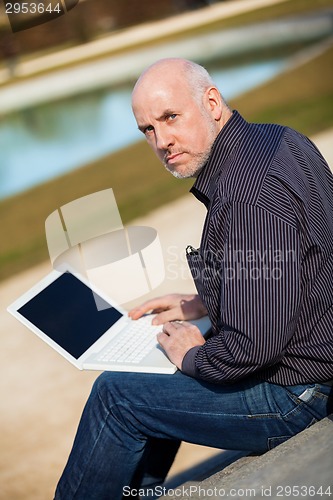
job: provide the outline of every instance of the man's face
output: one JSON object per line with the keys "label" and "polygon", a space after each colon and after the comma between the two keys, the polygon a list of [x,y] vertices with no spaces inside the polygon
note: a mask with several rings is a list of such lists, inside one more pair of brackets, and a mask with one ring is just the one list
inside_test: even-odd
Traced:
{"label": "man's face", "polygon": [[174,176],[183,178],[196,176],[207,161],[213,143],[219,131],[216,123],[209,111],[209,104],[203,105],[193,97],[188,85],[183,78],[163,74],[163,77],[148,78],[133,91],[133,110],[139,129],[145,134],[147,141],[163,164]]}

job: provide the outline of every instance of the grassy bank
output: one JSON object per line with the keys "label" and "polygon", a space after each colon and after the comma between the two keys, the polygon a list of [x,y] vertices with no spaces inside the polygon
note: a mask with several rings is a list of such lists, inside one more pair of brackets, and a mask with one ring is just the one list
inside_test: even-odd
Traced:
{"label": "grassy bank", "polygon": [[[70,173],[21,194],[0,202],[0,208],[2,227],[2,236],[0,244],[0,280],[48,258],[44,228],[44,222],[47,216],[58,207],[84,195],[107,188],[113,187],[124,224],[188,192],[193,181],[178,181],[166,172],[144,142],[134,145]],[[310,136],[333,125],[332,107],[333,99],[333,47],[306,64],[280,76],[274,80],[234,100],[231,105],[236,108],[250,121],[271,121],[291,126]]]}
{"label": "grassy bank", "polygon": [[333,99],[333,45],[324,52],[324,53],[305,64],[279,76],[265,84],[239,97],[233,103],[250,121],[261,122],[275,122],[292,127],[308,135],[312,135],[333,126],[333,115],[332,111]]}
{"label": "grassy bank", "polygon": [[35,264],[48,257],[44,228],[44,222],[47,216],[58,207],[75,199],[97,191],[112,187],[114,191],[120,212],[124,223],[153,209],[185,193],[191,184],[190,182],[179,182],[166,172],[143,141],[120,151],[105,157],[80,169],[60,177],[3,201],[0,204],[2,235],[0,246],[0,280],[16,272]]}

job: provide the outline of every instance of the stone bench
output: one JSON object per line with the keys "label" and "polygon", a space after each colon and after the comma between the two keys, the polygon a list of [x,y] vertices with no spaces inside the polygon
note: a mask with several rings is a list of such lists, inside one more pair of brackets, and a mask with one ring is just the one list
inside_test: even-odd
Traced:
{"label": "stone bench", "polygon": [[224,452],[178,476],[166,483],[164,492],[169,491],[159,498],[171,500],[184,500],[189,497],[193,500],[206,500],[226,498],[267,498],[274,499],[289,498],[333,500],[333,414],[332,414],[270,451],[258,456],[247,455],[243,452]]}

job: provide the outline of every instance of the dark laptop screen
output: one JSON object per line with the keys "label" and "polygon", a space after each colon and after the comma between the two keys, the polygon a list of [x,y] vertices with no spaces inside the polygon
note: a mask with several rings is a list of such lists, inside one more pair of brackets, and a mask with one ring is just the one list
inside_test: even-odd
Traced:
{"label": "dark laptop screen", "polygon": [[64,273],[17,311],[71,355],[77,359],[113,325],[122,317],[122,313],[110,306],[98,296],[98,309],[95,301],[95,297],[91,289],[70,273]]}

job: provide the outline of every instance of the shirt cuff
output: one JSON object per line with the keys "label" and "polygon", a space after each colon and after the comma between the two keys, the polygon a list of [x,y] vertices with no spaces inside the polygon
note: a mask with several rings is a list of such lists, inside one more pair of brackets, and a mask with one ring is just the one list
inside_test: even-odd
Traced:
{"label": "shirt cuff", "polygon": [[185,374],[195,378],[199,378],[199,372],[196,367],[195,362],[195,358],[197,353],[201,346],[196,346],[188,350],[184,357],[182,362],[181,371]]}

